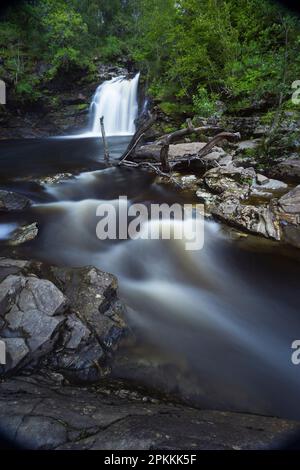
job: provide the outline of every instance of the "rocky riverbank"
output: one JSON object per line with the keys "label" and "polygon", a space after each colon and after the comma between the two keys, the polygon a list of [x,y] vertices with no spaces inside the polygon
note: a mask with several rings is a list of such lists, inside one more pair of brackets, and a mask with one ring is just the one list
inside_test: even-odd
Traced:
{"label": "rocky riverbank", "polygon": [[138,386],[108,378],[115,351],[130,333],[126,324],[124,306],[119,300],[117,294],[117,282],[114,276],[92,267],[78,268],[60,268],[35,262],[0,258],[0,334],[7,347],[7,364],[1,367],[0,398],[0,417],[1,429],[12,446],[37,449],[217,449],[258,449],[284,446],[287,439],[300,429],[299,423],[276,418],[238,413],[204,410],[188,407],[169,397],[148,391]]}
{"label": "rocky riverbank", "polygon": [[1,425],[14,445],[37,449],[57,449],[148,450],[214,450],[268,449],[284,447],[287,439],[300,429],[299,423],[280,419],[254,415],[196,409],[173,402],[169,399],[151,395],[147,391],[119,382],[102,382],[96,385],[76,387],[62,384],[62,375],[42,372],[36,375],[15,377],[0,383],[0,413]]}
{"label": "rocky riverbank", "polygon": [[[203,157],[199,158],[198,153],[207,144],[203,142],[186,142],[169,145],[168,159],[172,162],[173,171],[171,180],[167,178],[160,178],[160,182],[169,181],[174,183],[185,191],[189,190],[195,193],[199,200],[205,204],[206,214],[240,230],[274,240],[300,247],[300,159],[297,153],[287,158],[277,160],[272,164],[262,168],[253,161],[253,167],[249,163],[249,159],[241,157],[241,152],[246,148],[250,148],[258,143],[250,140],[228,145],[213,147],[209,153]],[[160,146],[156,144],[139,146],[133,158],[137,162],[146,160],[155,163],[159,162]]]}
{"label": "rocky riverbank", "polygon": [[[39,449],[247,449],[282,447],[287,438],[300,430],[299,423],[281,419],[245,413],[200,409],[200,405],[182,396],[176,382],[181,380],[180,373],[175,375],[173,391],[158,392],[154,388],[142,387],[133,379],[119,379],[128,365],[121,363],[122,346],[136,341],[127,323],[126,307],[118,295],[118,283],[115,277],[92,266],[77,268],[52,266],[38,261],[20,259],[17,247],[33,240],[43,228],[34,220],[12,228],[5,241],[0,260],[0,335],[7,348],[7,364],[1,366],[0,399],[0,424],[13,445]],[[295,148],[281,158],[277,156],[269,166],[262,166],[252,151],[261,143],[261,136],[249,124],[247,132],[234,121],[231,131],[241,130],[241,142],[228,144],[222,142],[203,158],[197,160],[197,154],[206,145],[205,141],[192,142],[188,139],[169,146],[169,157],[175,162],[171,181],[189,196],[193,193],[198,201],[205,204],[207,216],[215,218],[245,234],[261,236],[274,241],[300,247],[300,161]],[[69,102],[64,109],[61,122],[54,108],[49,110],[45,124],[39,113],[34,117],[39,123],[29,135],[22,116],[20,129],[12,128],[4,136],[31,136],[67,133],[77,127],[68,113],[70,109],[84,103]],[[12,189],[1,189],[0,194],[0,212],[6,216],[30,210],[31,198],[18,193],[17,186]],[[61,180],[73,178],[70,172],[34,179],[34,184],[40,186],[61,184]],[[152,143],[138,149],[136,157],[157,161],[160,146]],[[145,375],[155,374],[155,366],[147,367],[142,360],[138,365]],[[104,78],[110,78],[121,73],[120,69],[108,71]],[[192,162],[182,173],[182,157]],[[155,181],[162,184],[171,180],[160,176]],[[86,122],[86,112],[79,121],[81,129]],[[130,366],[134,372],[138,368],[134,359]],[[163,365],[158,372],[164,376]]]}

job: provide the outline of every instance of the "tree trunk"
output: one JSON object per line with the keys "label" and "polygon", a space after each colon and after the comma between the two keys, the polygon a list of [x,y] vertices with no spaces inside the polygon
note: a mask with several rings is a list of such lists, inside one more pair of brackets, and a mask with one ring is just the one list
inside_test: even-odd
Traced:
{"label": "tree trunk", "polygon": [[149,130],[155,122],[157,118],[156,114],[152,115],[148,112],[149,118],[136,132],[132,138],[126,150],[122,156],[121,155],[120,162],[121,162],[125,160],[131,155],[133,151],[140,142],[147,130]]}
{"label": "tree trunk", "polygon": [[163,144],[160,151],[160,155],[161,169],[163,172],[168,172],[170,171],[170,167],[168,159],[169,145],[167,144]]}
{"label": "tree trunk", "polygon": [[108,162],[110,157],[109,152],[106,136],[105,132],[104,123],[104,117],[103,115],[100,119],[100,123],[101,129],[102,138],[104,150],[104,160]]}

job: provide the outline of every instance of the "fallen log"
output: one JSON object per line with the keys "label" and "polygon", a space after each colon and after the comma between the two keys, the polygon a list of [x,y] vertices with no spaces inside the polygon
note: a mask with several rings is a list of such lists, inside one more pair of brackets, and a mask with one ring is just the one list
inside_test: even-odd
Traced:
{"label": "fallen log", "polygon": [[239,140],[241,137],[240,133],[221,132],[211,139],[209,143],[202,148],[198,153],[198,157],[203,157],[209,153],[215,145],[216,146],[220,141],[225,140]]}
{"label": "fallen log", "polygon": [[219,132],[223,130],[218,126],[210,126],[208,125],[195,128],[192,124],[191,120],[189,119],[185,122],[187,122],[187,127],[183,129],[180,129],[171,133],[164,135],[158,139],[155,143],[157,145],[165,145],[173,143],[180,140],[184,137],[188,135],[195,134],[207,133],[208,131]]}
{"label": "fallen log", "polygon": [[148,116],[148,120],[142,125],[141,125],[133,136],[127,148],[123,154],[120,158],[119,163],[120,164],[130,156],[142,139],[147,131],[152,127],[155,122],[157,118],[156,114],[152,115],[149,111]]}
{"label": "fallen log", "polygon": [[[187,128],[176,131],[167,135],[163,136],[152,145],[157,151],[151,153],[151,145],[149,145],[149,153],[146,145],[144,158],[150,158],[153,162],[143,160],[140,158],[133,161],[135,156],[134,152],[148,129],[154,124],[156,116],[150,116],[149,120],[136,132],[129,145],[117,165],[123,165],[132,168],[137,168],[141,167],[151,169],[161,176],[166,177],[175,182],[176,182],[171,173],[173,168],[181,164],[184,171],[193,161],[199,161],[204,165],[210,164],[211,166],[218,165],[217,161],[208,162],[205,158],[220,141],[227,140],[236,140],[240,139],[240,133],[220,132],[215,136],[194,155],[187,155],[171,160],[169,157],[169,148],[170,142],[174,142],[174,140],[180,139],[185,135],[202,132],[205,130],[220,130],[220,127],[205,126],[194,128],[190,120],[187,121]],[[131,160],[128,159],[129,155],[133,157]]]}
{"label": "fallen log", "polygon": [[169,148],[169,144],[163,144],[161,147],[160,154],[160,158],[161,168],[163,172],[168,172],[170,171],[170,167],[168,158]]}
{"label": "fallen log", "polygon": [[184,155],[183,157],[174,159],[169,161],[169,165],[170,169],[174,168],[176,166],[183,165],[182,168],[190,166],[191,162],[200,161],[203,165],[207,166],[209,165],[213,166],[218,164],[217,160],[210,161],[204,159],[218,143],[223,140],[233,141],[235,140],[239,140],[241,137],[240,133],[221,132],[211,139],[209,143],[208,143],[193,156],[189,155]]}

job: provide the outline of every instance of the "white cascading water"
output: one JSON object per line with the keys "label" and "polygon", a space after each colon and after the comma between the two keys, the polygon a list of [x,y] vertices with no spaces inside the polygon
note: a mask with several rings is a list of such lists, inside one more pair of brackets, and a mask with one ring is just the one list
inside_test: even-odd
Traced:
{"label": "white cascading water", "polygon": [[134,78],[129,80],[122,76],[115,78],[100,85],[97,89],[90,107],[90,129],[89,134],[96,136],[101,135],[100,124],[100,119],[103,115],[105,130],[107,136],[126,135],[131,135],[135,133],[135,120],[138,114],[138,102],[137,98],[138,92],[139,72]]}

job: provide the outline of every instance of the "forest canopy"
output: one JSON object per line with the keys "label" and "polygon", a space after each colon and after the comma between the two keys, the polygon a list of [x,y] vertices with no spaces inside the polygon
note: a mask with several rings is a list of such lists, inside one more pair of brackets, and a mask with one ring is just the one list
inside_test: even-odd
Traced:
{"label": "forest canopy", "polygon": [[[105,63],[123,64],[130,63],[137,70],[141,70],[147,82],[151,96],[160,102],[164,112],[171,113],[179,105],[202,115],[211,115],[218,112],[218,103],[225,101],[229,110],[234,112],[251,105],[254,100],[273,99],[275,104],[278,94],[282,93],[288,106],[292,82],[300,78],[300,20],[274,2],[266,0],[57,0],[29,0],[15,4],[2,14],[0,26],[0,76],[12,82],[20,98],[30,94],[32,100],[39,97],[39,85],[67,72],[82,69],[88,74],[93,73],[95,65],[95,57]],[[45,64],[43,73],[37,69],[37,63]]]}

